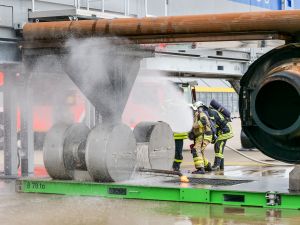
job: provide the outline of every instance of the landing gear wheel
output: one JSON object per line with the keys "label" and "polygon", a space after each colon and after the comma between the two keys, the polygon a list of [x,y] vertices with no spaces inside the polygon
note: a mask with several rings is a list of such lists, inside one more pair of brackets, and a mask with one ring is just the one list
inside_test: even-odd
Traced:
{"label": "landing gear wheel", "polygon": [[90,130],[85,124],[81,123],[76,123],[78,124],[74,124],[67,129],[65,137],[63,149],[64,149],[64,157],[63,155],[65,167],[69,170],[79,169],[82,170],[87,170],[85,160],[85,148],[87,137],[90,131]]}
{"label": "landing gear wheel", "polygon": [[148,152],[149,162],[152,169],[158,169],[167,170],[171,169],[172,164],[174,159],[175,147],[175,143],[172,130],[168,124],[164,122],[141,122],[136,126],[134,130],[134,134],[138,143],[143,143],[143,142],[148,144]]}
{"label": "landing gear wheel", "polygon": [[256,147],[254,145],[251,141],[246,135],[243,130],[241,130],[240,141],[241,139],[241,144],[242,148],[247,149],[252,149]]}
{"label": "landing gear wheel", "polygon": [[76,124],[72,125],[64,123],[60,123],[55,125],[47,132],[44,143],[43,150],[43,154],[44,164],[47,171],[50,176],[54,179],[73,179],[75,166],[73,157],[71,155],[78,149],[78,145],[85,139],[89,131],[89,130],[85,125],[81,124]]}
{"label": "landing gear wheel", "polygon": [[130,128],[123,124],[119,124],[114,126],[107,126],[99,125],[92,129],[93,130],[89,133],[86,145],[86,159],[87,169],[93,179],[96,181],[106,182],[121,181],[130,179],[135,167],[137,158],[136,155],[136,141],[134,136]]}

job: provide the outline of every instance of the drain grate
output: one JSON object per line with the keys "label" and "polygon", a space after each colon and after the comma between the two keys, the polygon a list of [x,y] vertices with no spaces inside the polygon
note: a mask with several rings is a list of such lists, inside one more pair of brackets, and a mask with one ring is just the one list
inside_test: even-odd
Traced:
{"label": "drain grate", "polygon": [[[189,184],[195,185],[200,184],[206,185],[221,186],[225,186],[236,185],[238,184],[251,182],[253,180],[237,180],[221,179],[203,178],[195,178],[189,177]],[[171,183],[178,184],[180,183],[179,179],[171,179],[173,180],[165,181],[167,183]]]}

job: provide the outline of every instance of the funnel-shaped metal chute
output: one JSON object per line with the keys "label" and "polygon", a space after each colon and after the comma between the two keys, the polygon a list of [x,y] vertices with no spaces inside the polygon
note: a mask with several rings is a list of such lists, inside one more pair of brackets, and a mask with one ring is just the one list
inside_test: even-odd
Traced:
{"label": "funnel-shaped metal chute", "polygon": [[131,90],[139,70],[140,60],[147,55],[144,51],[137,49],[123,47],[113,46],[109,43],[101,43],[100,47],[98,42],[94,47],[93,42],[86,46],[79,44],[78,48],[73,49],[66,64],[66,71],[70,78],[95,107],[96,111],[100,113],[104,123],[112,123],[119,122],[120,120]]}

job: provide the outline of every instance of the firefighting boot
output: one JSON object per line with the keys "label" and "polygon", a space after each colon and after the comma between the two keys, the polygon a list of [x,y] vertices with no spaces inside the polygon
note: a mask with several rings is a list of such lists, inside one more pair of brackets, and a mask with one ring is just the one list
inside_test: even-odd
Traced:
{"label": "firefighting boot", "polygon": [[191,173],[193,174],[205,174],[205,170],[204,167],[201,167],[196,170]]}
{"label": "firefighting boot", "polygon": [[222,158],[221,161],[220,166],[220,170],[223,171],[224,171],[224,158]]}
{"label": "firefighting boot", "polygon": [[191,173],[194,174],[205,174],[205,170],[203,166],[202,168],[202,166],[198,168],[199,165],[197,166],[199,160],[197,152],[195,148],[191,148],[191,152],[194,162],[196,169],[196,170]]}
{"label": "firefighting boot", "polygon": [[174,161],[172,166],[173,170],[174,171],[178,171],[179,173],[180,169],[180,164],[182,163]]}
{"label": "firefighting boot", "polygon": [[219,157],[215,157],[214,163],[212,167],[212,171],[219,171],[220,169],[221,160],[223,160]]}
{"label": "firefighting boot", "polygon": [[212,171],[212,167],[210,162],[209,161],[205,167],[204,166],[205,171],[210,172]]}

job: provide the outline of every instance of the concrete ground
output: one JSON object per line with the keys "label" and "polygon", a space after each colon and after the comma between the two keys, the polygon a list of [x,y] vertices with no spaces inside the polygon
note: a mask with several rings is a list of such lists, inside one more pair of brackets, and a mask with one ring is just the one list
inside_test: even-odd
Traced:
{"label": "concrete ground", "polygon": [[[228,224],[232,225],[239,224],[271,224],[273,225],[290,224],[300,225],[300,212],[296,210],[264,209],[260,208],[224,206],[217,205],[155,201],[109,199],[97,197],[89,197],[34,194],[15,193],[15,181],[2,179],[0,182],[0,225],[9,225],[38,224],[51,225],[55,224],[68,225],[86,224],[93,225],[150,225],[154,224],[175,225],[197,225],[201,224],[220,225]],[[225,149],[225,169],[224,174],[228,176],[245,177],[260,176],[287,177],[292,167],[290,166],[274,166],[270,167],[251,161],[228,149]],[[240,148],[239,133],[240,127],[239,120],[234,120],[233,125],[235,132],[235,137],[228,142],[228,145],[238,149]],[[191,153],[187,149],[184,153],[184,161],[182,165],[182,170],[186,172],[194,170]],[[254,151],[242,151],[247,155],[262,161],[280,163],[269,158],[255,149]],[[42,151],[35,151],[35,165],[43,167]],[[214,157],[213,146],[209,145],[206,151],[207,158],[212,161]],[[3,152],[0,152],[0,171],[3,170]]]}

